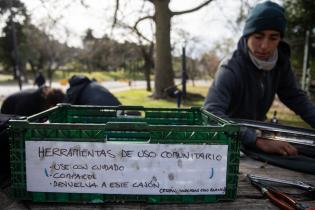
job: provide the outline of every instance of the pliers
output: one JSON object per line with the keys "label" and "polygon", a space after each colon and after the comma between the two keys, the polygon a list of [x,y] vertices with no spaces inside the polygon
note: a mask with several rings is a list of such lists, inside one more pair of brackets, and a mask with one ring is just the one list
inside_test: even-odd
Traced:
{"label": "pliers", "polygon": [[305,210],[307,207],[302,204],[297,202],[293,199],[284,193],[276,190],[262,183],[258,180],[256,180],[249,177],[251,176],[247,176],[253,185],[259,189],[262,193],[265,196],[273,203],[281,209],[286,210]]}

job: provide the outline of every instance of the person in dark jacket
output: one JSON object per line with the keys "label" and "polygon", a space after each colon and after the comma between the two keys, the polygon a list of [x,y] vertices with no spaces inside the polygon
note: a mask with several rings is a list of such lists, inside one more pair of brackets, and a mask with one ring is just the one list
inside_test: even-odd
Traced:
{"label": "person in dark jacket", "polygon": [[48,87],[46,86],[42,86],[37,89],[28,89],[20,91],[9,96],[5,99],[1,107],[1,114],[11,114],[23,116],[29,116],[38,113],[54,106],[58,103],[63,102],[65,96],[62,90]]}
{"label": "person in dark jacket", "polygon": [[45,78],[42,72],[40,70],[36,75],[34,82],[34,86],[35,84],[39,87],[44,86],[46,82]]}
{"label": "person in dark jacket", "polygon": [[[276,94],[282,102],[302,118],[306,122],[314,128],[315,126],[315,108],[304,93],[298,86],[291,68],[290,59],[290,46],[283,40],[286,24],[286,20],[283,8],[275,3],[268,1],[257,5],[251,11],[246,21],[242,36],[238,43],[237,49],[233,52],[232,56],[221,63],[206,98],[204,106],[208,111],[224,118],[234,118],[263,121],[266,119],[266,114],[271,106]],[[253,129],[242,128],[241,133],[243,146],[251,148],[257,148],[265,152],[284,155],[297,155],[297,149],[287,142],[272,141],[260,138]]]}
{"label": "person in dark jacket", "polygon": [[112,106],[116,106],[121,105],[120,101],[104,87],[95,81],[88,78],[84,76],[79,76],[75,75],[69,79],[69,87],[66,92],[66,95],[65,102],[68,103],[75,105],[97,105]]}

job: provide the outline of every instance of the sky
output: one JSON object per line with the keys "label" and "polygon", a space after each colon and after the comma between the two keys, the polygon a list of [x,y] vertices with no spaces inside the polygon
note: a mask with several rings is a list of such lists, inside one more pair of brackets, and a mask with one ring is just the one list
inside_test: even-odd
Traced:
{"label": "sky", "polygon": [[[79,47],[82,46],[81,40],[86,30],[90,27],[96,37],[102,37],[105,33],[116,39],[122,41],[126,40],[135,41],[135,37],[123,30],[111,30],[112,20],[114,12],[114,0],[43,0],[21,0],[26,5],[32,20],[33,24],[40,26],[44,30],[50,33],[57,39],[63,42],[67,42],[71,46]],[[208,5],[197,12],[176,16],[172,20],[172,42],[178,50],[184,45],[183,38],[178,31],[184,31],[189,34],[190,40],[195,40],[186,43],[190,50],[190,54],[195,57],[213,48],[217,42],[221,42],[225,39],[232,39],[235,43],[240,36],[243,26],[234,24],[238,14],[240,4],[240,0],[215,0]],[[143,5],[143,1],[139,0],[121,0],[121,4],[119,16],[126,22],[134,22],[139,16],[139,10]],[[179,11],[191,8],[197,6],[205,0],[171,0],[170,7],[171,11]],[[145,21],[140,26],[141,30],[149,37],[152,36],[152,25],[149,21]],[[153,14],[153,7],[150,3],[146,3],[143,8]],[[56,24],[49,24],[51,19],[57,19]],[[249,2],[250,5],[257,1],[253,0]],[[84,6],[79,2],[85,2]],[[148,13],[144,13],[143,16]]]}

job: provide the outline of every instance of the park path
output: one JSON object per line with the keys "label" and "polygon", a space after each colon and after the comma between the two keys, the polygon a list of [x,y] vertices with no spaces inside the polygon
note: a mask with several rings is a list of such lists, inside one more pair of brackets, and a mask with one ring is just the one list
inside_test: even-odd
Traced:
{"label": "park path", "polygon": [[[145,88],[146,86],[146,82],[144,81],[132,81],[130,85],[129,85],[128,81],[104,81],[106,82],[101,82],[102,85],[108,89],[113,93],[115,93],[125,91],[131,89],[138,89]],[[17,83],[12,83],[8,84],[0,84],[0,101],[1,101],[6,97],[11,94],[19,91],[19,87],[18,87]],[[52,85],[53,88],[59,88],[63,90],[65,93],[66,89],[67,91],[68,85],[62,85],[61,83],[57,82],[53,82]],[[210,81],[204,80],[197,80],[199,81],[195,81],[195,83],[198,87],[198,85],[203,86],[208,86],[210,85]],[[27,84],[23,84],[22,90],[23,89],[36,88],[36,86],[33,86],[31,82]],[[175,84],[179,84],[181,80],[175,80]],[[151,86],[154,87],[154,82],[151,82]],[[193,82],[189,81],[188,80],[188,84],[191,84]]]}
{"label": "park path", "polygon": [[[107,82],[102,82],[101,84],[112,92],[114,92],[112,93],[124,91],[129,89],[138,88],[145,88],[145,81],[135,81],[131,83],[131,86],[129,86],[128,82],[120,81],[105,81]],[[18,85],[14,83],[9,83],[11,84],[0,84],[0,100],[2,100],[6,97],[11,94],[19,91],[19,89]],[[62,85],[61,83],[57,82],[53,82],[52,85],[53,88],[61,88],[65,93],[69,85]],[[36,86],[33,86],[31,82],[27,84],[23,84],[22,89],[23,90],[32,88],[36,88]]]}

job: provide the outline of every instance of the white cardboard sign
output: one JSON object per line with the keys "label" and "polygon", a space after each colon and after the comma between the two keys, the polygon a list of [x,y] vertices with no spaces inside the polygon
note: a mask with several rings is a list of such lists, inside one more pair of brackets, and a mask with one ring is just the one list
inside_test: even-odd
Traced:
{"label": "white cardboard sign", "polygon": [[228,145],[205,145],[165,144],[115,143],[73,142],[47,141],[26,141],[25,145],[26,157],[26,167],[27,191],[40,192],[94,193],[109,194],[131,194],[154,195],[180,195],[215,194],[219,195],[225,194],[226,186],[227,160]]}

